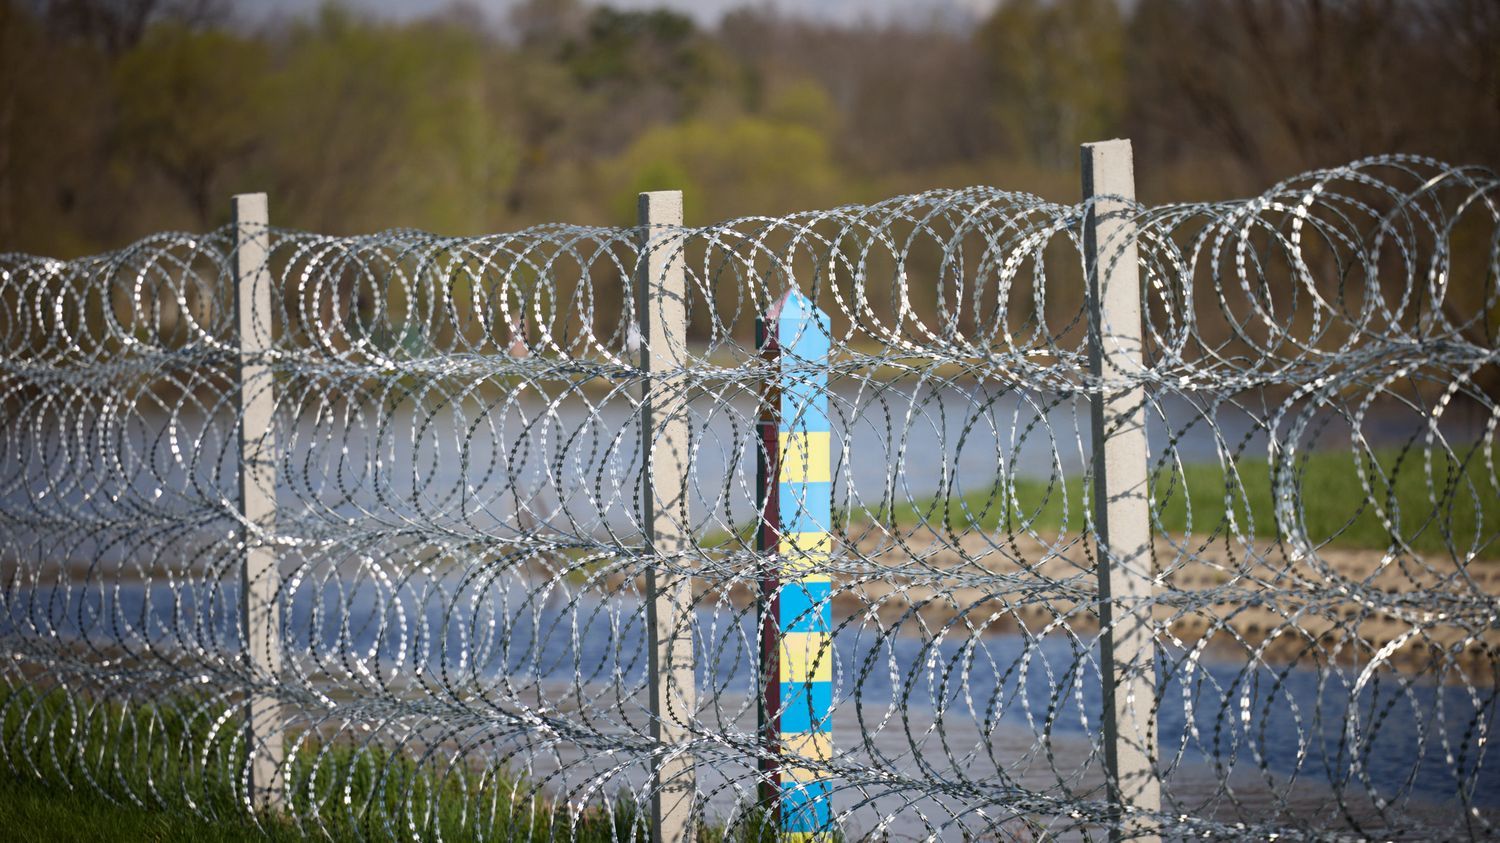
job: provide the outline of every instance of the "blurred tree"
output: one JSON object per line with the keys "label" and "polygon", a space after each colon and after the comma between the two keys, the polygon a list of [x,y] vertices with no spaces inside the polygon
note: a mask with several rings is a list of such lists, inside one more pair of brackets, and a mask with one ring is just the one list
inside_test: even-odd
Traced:
{"label": "blurred tree", "polygon": [[834,135],[840,128],[839,117],[826,90],[815,81],[807,78],[796,78],[788,81],[772,90],[765,96],[761,112],[769,120],[785,124],[805,126],[826,137]]}
{"label": "blurred tree", "polygon": [[109,86],[98,84],[107,72],[106,60],[95,46],[81,41],[53,38],[36,16],[12,3],[0,2],[0,251],[21,247],[44,254],[74,254],[96,248],[100,242],[117,242],[134,232],[117,224],[124,198],[113,191],[117,181],[111,177],[107,135],[112,104]]}
{"label": "blurred tree", "polygon": [[1246,173],[1245,183],[1264,183],[1307,168],[1337,164],[1378,152],[1419,152],[1452,160],[1494,163],[1500,158],[1495,142],[1500,129],[1500,4],[1483,0],[1142,0],[1132,21],[1131,131],[1150,160],[1163,162],[1205,157],[1232,163]]}
{"label": "blurred tree", "polygon": [[222,24],[229,16],[229,0],[31,0],[32,8],[52,30],[66,37],[75,37],[97,45],[111,56],[118,56],[132,49],[142,40],[153,23],[170,22],[194,28],[201,28]]}
{"label": "blurred tree", "polygon": [[564,44],[558,58],[568,68],[581,92],[600,107],[582,127],[588,131],[590,153],[612,155],[625,147],[636,136],[651,126],[682,120],[699,112],[720,95],[737,102],[742,100],[743,79],[721,50],[695,26],[690,17],[664,10],[621,11],[602,6],[593,11],[583,35]]}
{"label": "blurred tree", "polygon": [[600,205],[565,195],[585,188],[599,177],[599,165],[620,153],[649,128],[684,120],[707,111],[736,112],[748,89],[748,77],[716,43],[686,16],[664,11],[634,12],[605,8],[587,9],[575,0],[533,0],[514,9],[509,23],[521,47],[505,61],[510,69],[507,101],[519,117],[523,164],[506,200],[507,211],[533,219],[545,213],[601,223],[608,217]]}
{"label": "blurred tree", "polygon": [[990,119],[975,102],[976,93],[983,88],[983,67],[979,55],[966,37],[942,30],[912,30],[898,27],[850,28],[779,18],[760,10],[746,9],[726,15],[719,37],[731,54],[754,71],[751,102],[757,106],[781,86],[815,83],[826,92],[831,111],[836,155],[855,170],[883,177],[982,159],[994,151]]}
{"label": "blurred tree", "polygon": [[415,21],[376,23],[331,5],[311,19],[250,25],[226,0],[0,0],[0,246],[68,255],[105,248],[160,228],[209,225],[224,218],[227,193],[266,188],[280,223],[339,233],[408,224],[452,233],[491,230],[556,219],[595,224],[628,219],[626,188],[676,186],[711,194],[689,200],[696,220],[840,202],[936,186],[986,182],[1069,200],[1076,195],[1076,143],[1123,132],[1136,141],[1142,196],[1149,201],[1239,195],[1301,170],[1379,151],[1419,152],[1454,161],[1496,164],[1500,151],[1500,4],[1491,0],[1004,0],[974,28],[821,24],[759,8],[738,9],[709,31],[678,13],[604,8],[586,0],[522,0],[496,31],[473,5]]}
{"label": "blurred tree", "polygon": [[194,224],[205,228],[222,215],[225,170],[241,163],[262,139],[259,118],[265,108],[266,50],[262,44],[218,30],[196,31],[174,22],[154,27],[148,36],[121,58],[115,70],[118,121],[114,134],[119,151],[151,166],[169,181],[192,211]]}
{"label": "blurred tree", "polygon": [[329,7],[314,24],[293,31],[282,68],[272,81],[270,154],[263,163],[274,201],[289,212],[281,218],[322,231],[358,231],[393,226],[417,226],[450,232],[484,231],[514,176],[518,160],[517,142],[490,98],[492,87],[508,84],[506,78],[491,76],[482,38],[469,29],[435,23],[406,27],[371,24]]}
{"label": "blurred tree", "polygon": [[562,57],[584,88],[606,84],[626,85],[665,84],[678,89],[690,85],[701,61],[696,28],[692,20],[684,15],[662,9],[646,11],[623,11],[601,6],[591,15],[583,37],[566,42]]}
{"label": "blurred tree", "polygon": [[988,102],[1013,155],[1051,166],[1074,166],[1079,143],[1110,137],[1116,132],[1125,107],[1124,23],[1120,5],[1114,0],[1003,0],[975,34],[975,42],[984,55],[988,73]]}
{"label": "blurred tree", "polygon": [[841,180],[827,138],[808,125],[742,116],[723,122],[700,119],[648,130],[613,165],[621,186],[615,200],[615,218],[621,222],[634,223],[636,195],[648,190],[683,189],[686,218],[692,224],[702,224],[740,215],[782,213],[800,208],[817,207],[834,199]]}
{"label": "blurred tree", "polygon": [[522,47],[541,53],[554,55],[565,45],[580,37],[587,25],[588,11],[581,0],[523,0],[513,7],[506,18],[510,29]]}

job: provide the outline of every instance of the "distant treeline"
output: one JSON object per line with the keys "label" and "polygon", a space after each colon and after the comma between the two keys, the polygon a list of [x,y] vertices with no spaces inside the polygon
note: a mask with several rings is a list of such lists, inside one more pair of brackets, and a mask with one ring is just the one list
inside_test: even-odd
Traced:
{"label": "distant treeline", "polygon": [[0,250],[71,256],[118,246],[155,230],[208,228],[226,222],[230,193],[266,189],[275,224],[343,234],[406,226],[457,234],[505,230],[543,221],[629,223],[638,190],[684,188],[689,223],[823,206],[931,187],[989,183],[1068,202],[1077,196],[1076,147],[1082,141],[1126,134],[1136,141],[1142,198],[1149,202],[1240,196],[1302,170],[1380,152],[1418,152],[1460,163],[1500,164],[1500,3],[1484,0],[1007,0],[972,30],[838,27],[754,11],[732,12],[712,31],[677,13],[585,6],[574,0],[532,0],[495,22],[462,5],[424,21],[377,23],[331,4],[310,18],[250,25],[221,0],[0,0]]}

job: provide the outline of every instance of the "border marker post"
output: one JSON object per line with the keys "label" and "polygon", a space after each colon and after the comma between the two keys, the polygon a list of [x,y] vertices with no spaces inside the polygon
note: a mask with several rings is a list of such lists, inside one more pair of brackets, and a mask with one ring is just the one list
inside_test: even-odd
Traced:
{"label": "border marker post", "polygon": [[770,372],[761,390],[760,438],[757,499],[764,508],[756,543],[764,561],[760,605],[762,694],[758,705],[761,740],[760,788],[763,805],[774,806],[779,839],[791,843],[831,840],[832,820],[830,784],[822,768],[831,758],[832,649],[831,582],[826,565],[831,547],[831,439],[828,410],[829,319],[798,291],[790,289],[757,322],[757,343]]}

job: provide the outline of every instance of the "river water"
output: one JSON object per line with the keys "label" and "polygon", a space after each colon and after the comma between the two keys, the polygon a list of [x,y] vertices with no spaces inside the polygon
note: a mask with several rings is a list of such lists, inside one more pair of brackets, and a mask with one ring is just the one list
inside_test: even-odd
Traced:
{"label": "river water", "polygon": [[[1211,802],[1226,780],[1238,798],[1253,805],[1301,804],[1288,820],[1336,789],[1352,804],[1406,804],[1429,810],[1456,803],[1461,788],[1474,808],[1500,809],[1500,766],[1484,750],[1499,723],[1494,688],[1476,689],[1383,671],[1358,688],[1358,671],[1265,665],[1167,650],[1158,663],[1158,745],[1171,768],[1167,796],[1181,806]],[[621,594],[605,600],[556,580],[541,590],[520,577],[499,578],[485,589],[466,587],[455,573],[427,586],[427,598],[381,588],[377,578],[365,578],[337,593],[326,587],[296,589],[284,620],[295,683],[338,696],[379,687],[388,698],[426,700],[423,681],[506,716],[529,710],[566,732],[641,735],[646,723],[644,610],[635,595]],[[938,639],[851,620],[835,635],[833,723],[842,765],[996,788],[1003,781],[1100,798],[1096,732],[1101,717],[1096,644],[1087,636],[1009,634]],[[120,635],[191,672],[203,651],[223,653],[235,639],[236,584],[92,583],[8,589],[0,635],[109,643]],[[752,616],[730,606],[705,606],[698,611],[694,630],[699,692],[698,729],[749,741],[753,730],[755,649]],[[842,789],[836,803],[867,824],[888,814],[904,817],[895,826],[921,837],[898,796],[863,804],[873,785]],[[559,751],[554,740],[547,752],[524,758],[534,773],[575,763],[562,782],[600,773],[582,750]],[[727,812],[748,781],[733,782],[739,763],[714,765],[703,786],[718,780],[719,812]],[[639,786],[644,766],[623,772],[617,787]]]}
{"label": "river water", "polygon": [[[40,426],[29,444],[0,455],[0,499],[11,518],[0,634],[9,641],[87,641],[106,646],[153,647],[190,669],[196,654],[236,652],[238,591],[220,536],[234,533],[222,510],[235,496],[232,437],[190,415],[131,414],[70,438]],[[349,405],[302,404],[281,428],[280,531],[328,547],[344,529],[362,545],[385,533],[396,542],[502,542],[515,533],[634,543],[640,451],[636,412],[629,397],[576,394],[550,402],[522,395],[509,402],[410,402],[384,415]],[[1223,811],[1225,780],[1253,807],[1298,803],[1298,815],[1344,800],[1442,809],[1463,789],[1474,808],[1500,809],[1500,765],[1485,754],[1497,722],[1495,691],[1385,672],[1356,687],[1358,670],[1253,665],[1218,654],[1168,651],[1158,664],[1158,744],[1169,765],[1168,799],[1184,809]],[[416,677],[441,675],[455,687],[487,688],[502,707],[560,701],[549,715],[638,734],[644,723],[644,613],[636,596],[554,580],[545,588],[516,570],[474,586],[475,569],[410,571],[421,563],[397,553],[315,566],[283,595],[289,662],[310,687],[353,689],[371,680],[399,696],[414,691]],[[1002,634],[942,639],[855,618],[835,634],[834,734],[847,765],[961,783],[1008,781],[1101,798],[1097,751],[1100,708],[1096,645],[1089,636]],[[873,506],[994,488],[996,476],[1073,478],[1085,469],[1090,446],[1088,406],[1082,400],[955,384],[841,385],[834,394],[835,499],[842,507]],[[746,395],[721,393],[694,400],[693,531],[699,535],[743,525],[754,513],[754,401]],[[754,621],[744,610],[722,605],[700,607],[694,628],[702,729],[747,737],[753,732]],[[1154,456],[1171,446],[1185,463],[1215,462],[1228,452],[1260,457],[1291,423],[1264,424],[1275,403],[1206,405],[1171,395],[1154,404],[1150,433]],[[1314,430],[1295,437],[1298,448],[1348,447],[1351,437],[1377,448],[1433,429],[1419,412],[1390,408],[1355,431],[1337,414],[1308,409]],[[838,791],[834,806],[864,825],[893,812],[903,817],[892,829],[921,836],[920,810],[867,783]],[[732,762],[708,774],[720,810],[745,794]],[[1454,442],[1473,441],[1481,421],[1452,412],[1435,428]],[[77,520],[75,536],[49,536],[47,518]]]}

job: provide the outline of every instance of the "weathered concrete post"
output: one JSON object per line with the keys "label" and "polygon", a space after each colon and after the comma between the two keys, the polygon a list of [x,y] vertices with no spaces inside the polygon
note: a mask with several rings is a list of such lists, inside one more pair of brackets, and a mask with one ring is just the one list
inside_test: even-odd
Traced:
{"label": "weathered concrete post", "polygon": [[[269,250],[268,207],[266,193],[234,195],[232,202],[235,233],[234,271],[236,284],[238,339],[241,355],[238,401],[240,420],[240,490],[242,515],[250,526],[243,533],[244,554],[241,581],[241,609],[247,662],[257,683],[276,684],[281,673],[280,613],[275,597],[280,584],[276,551],[257,535],[270,535],[275,530],[275,441],[273,425],[274,395],[270,368],[264,363],[264,353],[272,347],[271,290],[272,276],[268,266]],[[283,804],[284,783],[278,774],[284,762],[282,707],[273,695],[255,691],[250,697],[245,736],[249,753],[247,797],[255,809],[279,809]]]}
{"label": "weathered concrete post", "polygon": [[1143,369],[1142,314],[1134,217],[1135,191],[1132,150],[1129,140],[1114,140],[1082,145],[1083,196],[1095,202],[1085,222],[1084,243],[1089,296],[1091,372],[1108,384],[1092,397],[1093,464],[1095,496],[1105,761],[1110,801],[1121,810],[1111,835],[1136,839],[1154,837],[1154,823],[1131,814],[1160,810],[1160,785],[1156,772],[1154,637],[1148,600],[1152,591],[1151,548],[1145,394],[1140,385],[1118,386]]}
{"label": "weathered concrete post", "polygon": [[832,840],[831,784],[820,767],[832,759],[832,685],[833,674],[831,582],[826,563],[831,549],[832,486],[828,380],[830,333],[828,317],[800,292],[789,289],[757,322],[757,340],[763,361],[770,364],[761,390],[760,445],[757,498],[764,508],[756,542],[767,567],[762,575],[759,727],[764,749],[760,766],[761,802],[774,808],[781,841]]}
{"label": "weathered concrete post", "polygon": [[687,543],[690,434],[685,406],[687,381],[681,370],[686,361],[687,314],[682,198],[680,190],[640,193],[638,208],[642,249],[637,286],[642,369],[646,376],[642,402],[643,466],[641,495],[648,553],[656,561],[646,572],[651,734],[656,744],[651,799],[652,841],[690,841],[696,833],[694,760],[685,747],[696,705],[692,636],[692,596],[690,577],[661,569],[661,561],[681,567]]}

